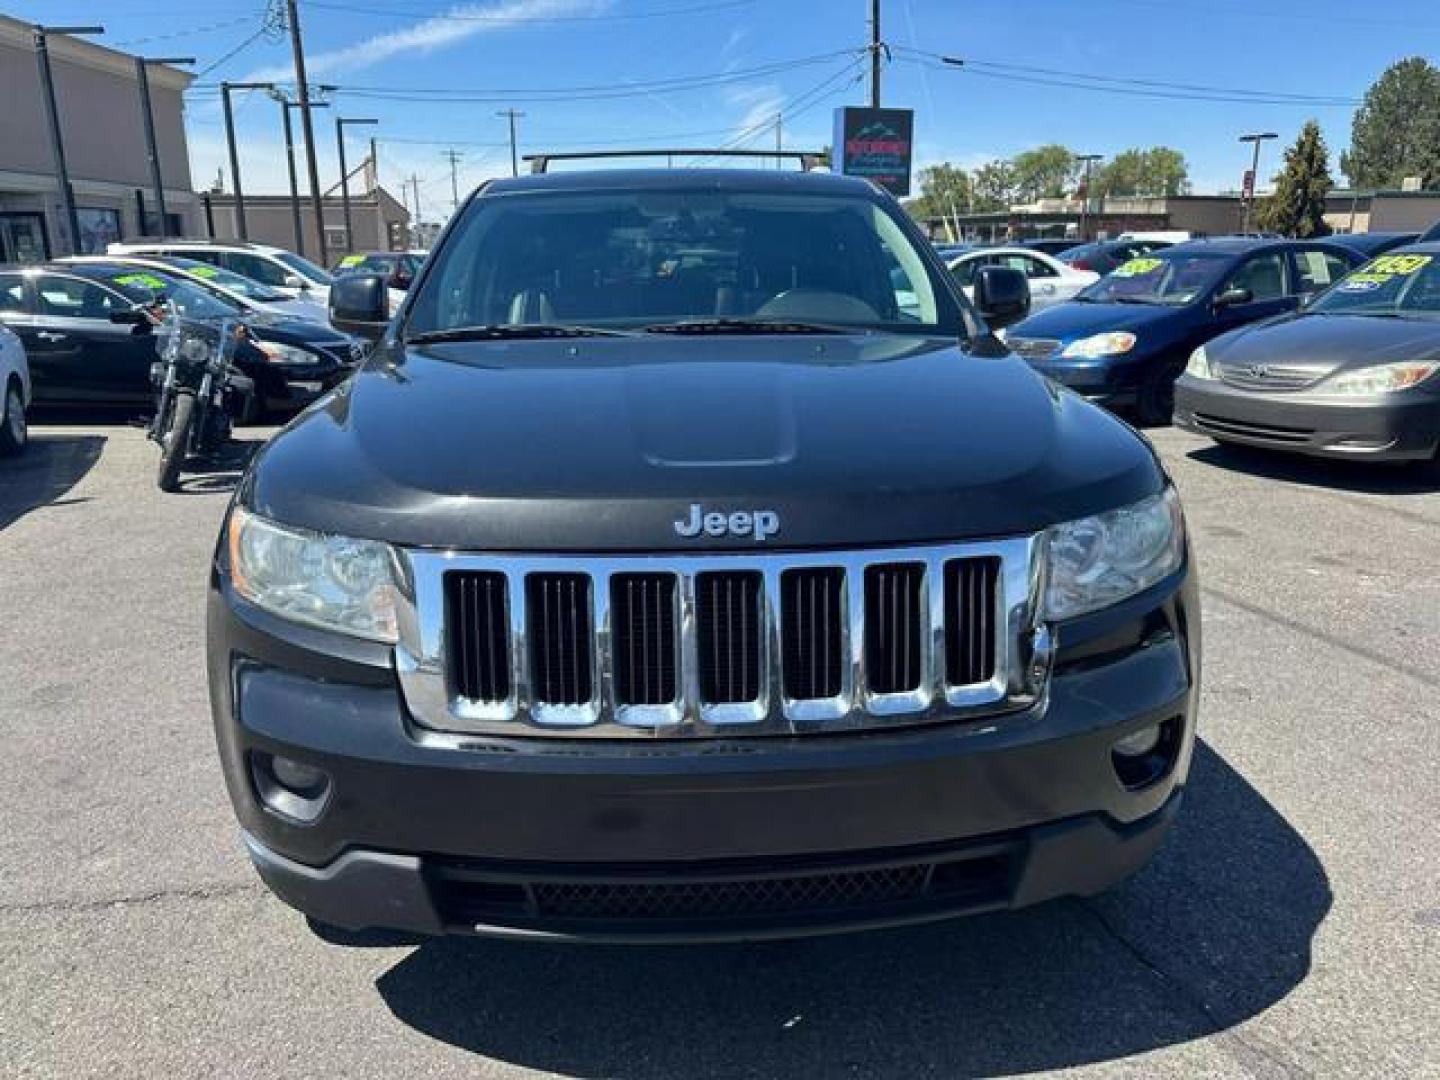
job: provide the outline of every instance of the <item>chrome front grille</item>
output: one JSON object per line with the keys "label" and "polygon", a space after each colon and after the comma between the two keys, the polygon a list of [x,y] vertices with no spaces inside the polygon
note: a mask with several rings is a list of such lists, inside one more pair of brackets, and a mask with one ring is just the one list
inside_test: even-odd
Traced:
{"label": "chrome front grille", "polygon": [[465,734],[666,737],[816,733],[949,720],[1019,708],[1031,702],[1044,678],[1049,639],[1033,623],[1037,578],[1032,538],[985,543],[864,552],[570,557],[408,552],[414,603],[402,610],[397,665],[408,709],[422,728]]}
{"label": "chrome front grille", "polygon": [[1233,366],[1217,365],[1217,372],[1224,383],[1241,388],[1282,391],[1306,388],[1319,381],[1323,374],[1312,369],[1269,365],[1239,365]]}

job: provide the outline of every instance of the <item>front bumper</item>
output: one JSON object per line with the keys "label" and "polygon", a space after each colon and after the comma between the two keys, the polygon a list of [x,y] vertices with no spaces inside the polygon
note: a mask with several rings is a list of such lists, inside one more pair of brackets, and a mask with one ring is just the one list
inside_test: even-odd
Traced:
{"label": "front bumper", "polygon": [[[388,650],[284,623],[237,600],[217,573],[208,608],[212,708],[227,783],[254,865],[279,898],[322,921],[348,927],[596,940],[746,939],[867,928],[1028,905],[1061,895],[1098,893],[1148,860],[1176,814],[1193,746],[1199,658],[1198,603],[1189,570],[1124,605],[1056,628],[1058,650],[1048,692],[1033,709],[988,720],[832,736],[607,742],[442,735],[416,727],[403,708]],[[309,825],[275,811],[261,795],[254,762],[275,754],[324,770],[331,782],[322,809]],[[1112,763],[1112,745],[1125,734],[1162,721],[1173,737],[1162,773],[1137,790],[1126,789]]]}
{"label": "front bumper", "polygon": [[1087,360],[1060,360],[1032,361],[1031,366],[1040,373],[1093,402],[1111,408],[1130,406],[1137,402],[1142,365],[1127,357],[1122,362],[1112,357]]}
{"label": "front bumper", "polygon": [[1440,395],[1417,389],[1393,396],[1396,400],[1360,399],[1353,402],[1302,392],[1243,390],[1216,380],[1200,380],[1184,375],[1176,385],[1175,423],[1181,428],[1222,441],[1325,457],[1376,460],[1426,460],[1436,456],[1440,443]]}

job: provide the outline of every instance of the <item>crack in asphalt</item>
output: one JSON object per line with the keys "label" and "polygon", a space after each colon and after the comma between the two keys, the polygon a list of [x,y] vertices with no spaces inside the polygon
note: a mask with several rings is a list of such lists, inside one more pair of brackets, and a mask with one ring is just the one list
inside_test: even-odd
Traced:
{"label": "crack in asphalt", "polygon": [[90,900],[80,899],[10,903],[0,903],[0,915],[35,913],[92,913],[135,905],[157,904],[173,900],[200,900],[221,899],[264,891],[260,881],[168,889],[158,889],[150,892]]}
{"label": "crack in asphalt", "polygon": [[1096,905],[1088,899],[1077,898],[1076,904],[1090,915],[1105,935],[1119,945],[1134,960],[1164,985],[1179,1002],[1208,1028],[1207,1035],[1223,1045],[1227,1056],[1249,1076],[1260,1078],[1279,1076],[1290,1078],[1312,1077],[1314,1073],[1276,1048],[1237,1032],[1234,1027],[1239,1021],[1227,1021],[1218,1016],[1206,1001],[1202,993],[1176,974],[1168,971],[1148,955],[1146,951],[1119,931]]}
{"label": "crack in asphalt", "polygon": [[1210,586],[1204,586],[1201,595],[1211,596],[1224,603],[1298,633],[1306,635],[1331,646],[1415,680],[1432,689],[1440,689],[1440,678],[1426,671],[1318,629],[1305,623],[1244,600]]}

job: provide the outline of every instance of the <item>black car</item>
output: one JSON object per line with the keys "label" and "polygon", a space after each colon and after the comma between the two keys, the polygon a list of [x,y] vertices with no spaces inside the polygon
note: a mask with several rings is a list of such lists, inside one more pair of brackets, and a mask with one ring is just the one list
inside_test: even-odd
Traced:
{"label": "black car", "polygon": [[371,252],[344,256],[331,271],[337,277],[355,273],[378,274],[386,278],[388,288],[403,292],[409,289],[424,260],[424,255],[414,252]]}
{"label": "black car", "polygon": [[1058,253],[1057,257],[1075,269],[1088,270],[1105,276],[1124,263],[1172,246],[1168,241],[1154,240],[1124,240],[1120,241],[1099,241],[1071,246]]}
{"label": "black car", "polygon": [[29,357],[36,405],[105,405],[145,408],[153,402],[150,367],[157,359],[152,321],[124,321],[129,313],[171,300],[189,318],[242,320],[252,333],[237,351],[236,364],[256,385],[256,404],[261,408],[295,410],[346,378],[364,351],[359,342],[328,327],[298,319],[277,318],[243,307],[217,290],[162,269],[119,258],[61,261],[42,267],[0,268],[0,318],[23,339]]}
{"label": "black car", "polygon": [[1042,373],[1094,401],[1110,407],[1133,409],[1147,426],[1170,422],[1174,384],[1195,347],[1229,330],[1294,310],[1304,298],[1322,291],[1363,260],[1354,250],[1322,242],[1226,238],[1192,241],[1131,259],[1066,302],[1044,309],[1007,331],[1007,343]]}
{"label": "black car", "polygon": [[1419,238],[1416,232],[1371,232],[1373,233],[1335,234],[1326,237],[1327,242],[1350,248],[1366,258],[1374,258],[1390,250],[1415,242]]}
{"label": "black car", "polygon": [[1440,466],[1440,242],[1392,250],[1356,271],[1294,315],[1230,333],[1196,350],[1176,388],[1176,423],[1217,440],[1336,458],[1415,461]]}
{"label": "black car", "polygon": [[[1177,812],[1192,752],[1200,659],[1198,585],[1176,494],[1152,449],[1124,423],[1039,377],[999,343],[894,198],[860,179],[825,174],[691,169],[579,172],[491,181],[464,203],[392,322],[381,276],[344,276],[331,291],[331,319],[378,342],[359,374],[268,442],[242,480],[224,523],[210,581],[208,675],[223,770],[253,863],[278,896],[325,924],[568,939],[758,938],[919,921],[1101,891],[1148,860]],[[993,266],[976,275],[976,305],[1001,325],[1024,312],[1027,290],[1017,271]]]}

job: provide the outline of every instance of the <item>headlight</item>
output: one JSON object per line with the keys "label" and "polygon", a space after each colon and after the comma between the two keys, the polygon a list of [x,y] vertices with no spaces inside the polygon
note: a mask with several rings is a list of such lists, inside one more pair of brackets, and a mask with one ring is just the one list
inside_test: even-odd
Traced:
{"label": "headlight", "polygon": [[322,362],[322,358],[309,350],[296,346],[261,340],[255,340],[255,344],[265,355],[269,362],[296,365],[315,365]]}
{"label": "headlight", "polygon": [[1328,392],[1351,395],[1372,395],[1404,390],[1416,386],[1440,370],[1440,360],[1427,363],[1404,362],[1376,365],[1337,374],[1324,383],[1321,389]]}
{"label": "headlight", "polygon": [[1051,527],[1044,538],[1048,574],[1043,613],[1048,620],[1066,619],[1111,605],[1146,589],[1179,568],[1183,559],[1183,516],[1176,492],[1168,487],[1160,494],[1124,508]]}
{"label": "headlight", "polygon": [[236,506],[229,517],[227,542],[232,584],[239,595],[274,614],[306,624],[377,641],[393,643],[397,640],[397,604],[401,574],[395,553],[387,544],[335,536],[326,536],[270,522]]}
{"label": "headlight", "polygon": [[1190,356],[1185,370],[1185,374],[1198,379],[1213,379],[1214,377],[1205,347],[1203,345],[1196,348]]}
{"label": "headlight", "polygon": [[1120,331],[1098,334],[1078,340],[1065,347],[1061,355],[1065,358],[1094,358],[1127,353],[1133,349],[1137,341],[1136,334]]}

